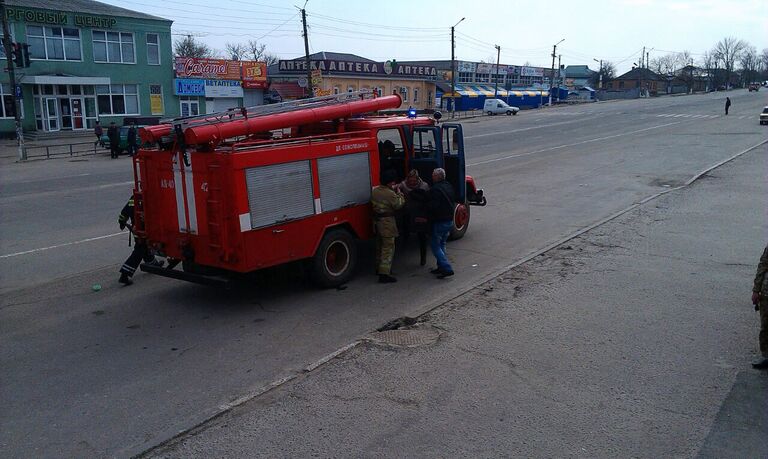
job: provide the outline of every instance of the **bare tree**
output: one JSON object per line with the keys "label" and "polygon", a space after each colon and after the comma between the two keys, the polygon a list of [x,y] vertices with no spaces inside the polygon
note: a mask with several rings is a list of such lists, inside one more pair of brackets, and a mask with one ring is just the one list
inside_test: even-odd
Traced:
{"label": "bare tree", "polygon": [[706,74],[708,83],[707,85],[707,89],[713,88],[715,84],[714,78],[714,74],[716,65],[716,59],[715,55],[713,51],[705,51],[701,59],[701,65],[704,69]]}
{"label": "bare tree", "polygon": [[174,42],[174,55],[181,57],[208,58],[214,57],[214,51],[207,45],[201,42],[196,41],[192,35],[188,35],[183,38],[179,39]]}
{"label": "bare tree", "polygon": [[725,37],[716,44],[713,50],[717,55],[720,61],[722,61],[726,74],[726,89],[730,83],[732,71],[733,72],[735,63],[747,45],[747,43],[734,37]]}
{"label": "bare tree", "polygon": [[607,82],[616,77],[616,67],[612,62],[608,61],[602,61],[602,67],[598,71],[593,73],[589,80],[590,86],[594,88],[598,87],[600,80],[601,74],[602,76],[603,88]]}
{"label": "bare tree", "polygon": [[239,61],[246,57],[248,50],[246,46],[242,44],[238,43],[231,43],[227,42],[225,45],[225,53],[227,57],[232,60]]}
{"label": "bare tree", "polygon": [[260,61],[265,62],[267,66],[275,64],[279,61],[279,56],[268,52],[266,49],[266,45],[260,43],[255,40],[249,40],[247,44],[248,56],[255,61]]}
{"label": "bare tree", "polygon": [[739,62],[741,66],[743,83],[748,84],[758,78],[758,70],[760,63],[756,47],[749,45],[747,45],[739,57]]}

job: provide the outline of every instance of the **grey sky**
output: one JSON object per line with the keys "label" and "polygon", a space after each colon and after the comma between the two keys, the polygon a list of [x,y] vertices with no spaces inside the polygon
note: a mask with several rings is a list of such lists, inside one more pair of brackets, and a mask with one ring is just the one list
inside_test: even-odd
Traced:
{"label": "grey sky", "polygon": [[[646,46],[652,58],[673,51],[689,50],[696,59],[723,37],[732,36],[747,41],[759,51],[768,47],[768,1],[762,0],[623,0],[584,2],[562,1],[535,2],[478,0],[470,1],[390,0],[386,1],[310,0],[307,5],[311,52],[324,51],[348,52],[377,60],[450,59],[450,26],[467,17],[457,28],[457,60],[495,60],[494,43],[502,47],[501,63],[550,66],[552,45],[562,39],[566,40],[557,48],[564,64],[587,64],[596,69],[594,58],[615,62],[620,72],[628,70],[639,58],[641,49]],[[270,51],[284,58],[294,58],[303,54],[300,19],[296,5],[301,6],[303,2],[256,0],[135,0],[103,0],[108,3],[174,19],[173,33],[190,33],[214,48],[223,49],[225,43],[258,39],[267,45]]]}

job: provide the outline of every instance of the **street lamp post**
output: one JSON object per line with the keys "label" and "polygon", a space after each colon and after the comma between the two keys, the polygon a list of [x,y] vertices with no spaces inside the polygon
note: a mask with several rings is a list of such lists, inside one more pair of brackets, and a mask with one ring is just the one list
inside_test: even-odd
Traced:
{"label": "street lamp post", "polygon": [[551,106],[552,104],[552,96],[554,77],[554,71],[556,52],[556,48],[558,44],[562,43],[565,39],[561,39],[560,41],[556,43],[553,47],[552,58],[552,62],[550,78],[549,102],[548,105]]}
{"label": "street lamp post", "polygon": [[603,68],[602,64],[602,60],[600,60],[593,58],[593,62],[594,61],[599,63],[599,76],[598,89],[602,89],[603,84],[603,74],[602,70]]}
{"label": "street lamp post", "polygon": [[455,86],[456,74],[455,51],[455,27],[459,25],[466,17],[462,17],[455,25],[451,27],[451,90],[452,104],[451,117],[455,118],[456,98],[456,91]]}
{"label": "street lamp post", "polygon": [[499,45],[495,45],[495,47],[497,51],[497,56],[496,71],[494,77],[495,81],[494,92],[494,98],[495,100],[498,96],[498,86],[499,74],[500,52],[500,47]]}

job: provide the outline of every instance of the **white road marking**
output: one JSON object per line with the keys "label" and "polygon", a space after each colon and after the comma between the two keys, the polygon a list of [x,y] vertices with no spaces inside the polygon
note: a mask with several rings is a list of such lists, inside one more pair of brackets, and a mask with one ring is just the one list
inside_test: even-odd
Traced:
{"label": "white road marking", "polygon": [[524,153],[496,158],[469,164],[466,166],[473,166],[482,165],[514,158],[522,157],[554,150],[586,144],[620,137],[639,133],[679,124],[683,121],[678,121],[633,131],[616,134],[608,136],[585,140],[571,144],[561,145]]}
{"label": "white road marking", "polygon": [[573,120],[554,123],[543,125],[533,126],[524,128],[520,128],[506,131],[497,131],[488,133],[472,135],[473,136],[465,136],[464,140],[472,139],[481,137],[485,137],[503,134],[508,134],[532,130],[535,129],[539,129],[567,124],[580,123],[584,121],[582,118],[577,120]]}
{"label": "white road marking", "polygon": [[120,235],[124,235],[124,232],[115,233],[106,235],[83,239],[82,240],[59,244],[51,246],[33,249],[25,251],[8,254],[4,255],[0,255],[0,259],[10,258],[13,257],[30,254],[53,249],[74,245],[80,244],[113,237]]}

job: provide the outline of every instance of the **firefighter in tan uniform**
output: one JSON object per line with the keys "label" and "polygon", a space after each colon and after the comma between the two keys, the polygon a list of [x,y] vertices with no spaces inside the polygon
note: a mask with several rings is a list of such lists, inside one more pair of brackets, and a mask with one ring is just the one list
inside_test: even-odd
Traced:
{"label": "firefighter in tan uniform", "polygon": [[768,273],[768,245],[764,250],[758,265],[753,287],[752,302],[760,314],[761,329],[759,335],[759,346],[763,358],[752,365],[755,369],[765,370],[768,369]]}
{"label": "firefighter in tan uniform", "polygon": [[380,283],[390,283],[398,281],[391,274],[391,269],[395,248],[395,239],[398,235],[398,231],[395,216],[395,212],[404,206],[405,198],[399,191],[395,191],[397,183],[397,177],[395,171],[387,170],[382,173],[381,184],[373,188],[371,199],[376,237],[376,257],[377,271]]}

